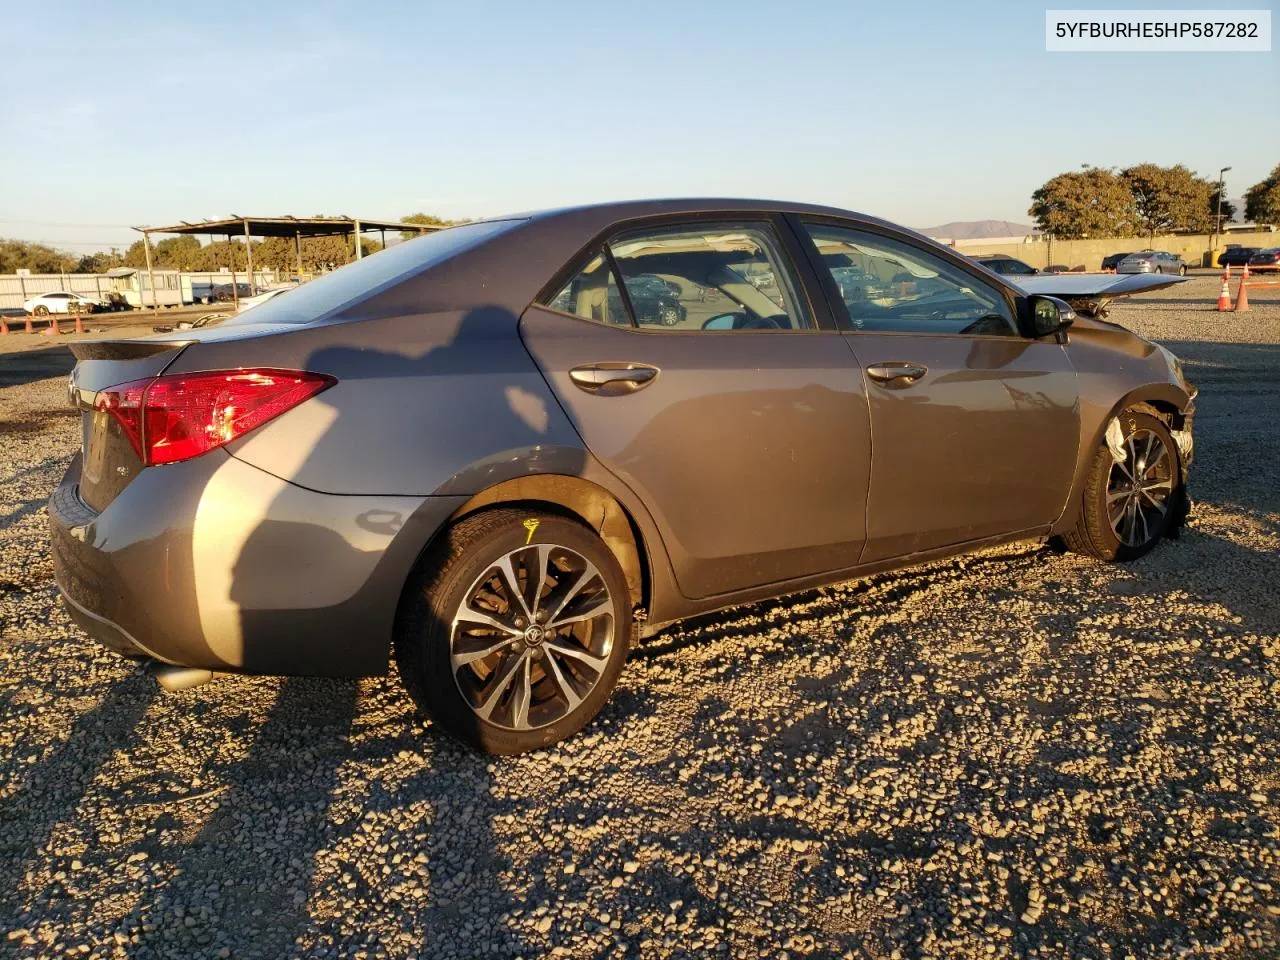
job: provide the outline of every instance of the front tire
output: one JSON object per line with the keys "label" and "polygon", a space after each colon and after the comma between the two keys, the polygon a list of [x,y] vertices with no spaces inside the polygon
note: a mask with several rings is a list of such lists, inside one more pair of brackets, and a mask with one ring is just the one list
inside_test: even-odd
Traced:
{"label": "front tire", "polygon": [[395,655],[401,678],[414,701],[448,732],[485,752],[507,756],[553,744],[578,732],[603,708],[616,683],[628,651],[632,627],[628,588],[619,564],[602,540],[582,524],[550,513],[503,508],[468,517],[449,529],[419,564],[406,587],[396,622]]}
{"label": "front tire", "polygon": [[33,311],[33,315],[42,317],[48,316],[50,312],[48,307],[42,304],[36,306]]}
{"label": "front tire", "polygon": [[1177,523],[1185,495],[1179,451],[1165,423],[1150,406],[1140,405],[1125,410],[1118,418],[1125,460],[1117,461],[1105,439],[1096,452],[1084,487],[1080,516],[1074,529],[1062,538],[1069,550],[1107,561],[1129,561],[1148,553]]}

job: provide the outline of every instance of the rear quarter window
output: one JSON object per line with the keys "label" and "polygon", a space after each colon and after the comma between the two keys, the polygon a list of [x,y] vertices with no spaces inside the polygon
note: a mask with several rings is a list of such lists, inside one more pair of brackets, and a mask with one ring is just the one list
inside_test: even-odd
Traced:
{"label": "rear quarter window", "polygon": [[229,326],[244,323],[304,324],[328,316],[470,249],[519,224],[523,220],[495,220],[456,226],[395,245],[311,281],[291,291],[287,297],[275,297],[253,308],[252,312],[231,318],[222,325]]}

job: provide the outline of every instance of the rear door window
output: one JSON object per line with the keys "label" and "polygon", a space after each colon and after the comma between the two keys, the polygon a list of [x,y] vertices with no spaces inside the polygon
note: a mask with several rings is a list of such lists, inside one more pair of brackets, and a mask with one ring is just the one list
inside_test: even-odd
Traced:
{"label": "rear door window", "polygon": [[774,229],[769,222],[724,222],[660,227],[617,236],[608,245],[619,270],[636,323],[649,330],[766,331],[797,331],[813,328],[811,315],[791,274]]}

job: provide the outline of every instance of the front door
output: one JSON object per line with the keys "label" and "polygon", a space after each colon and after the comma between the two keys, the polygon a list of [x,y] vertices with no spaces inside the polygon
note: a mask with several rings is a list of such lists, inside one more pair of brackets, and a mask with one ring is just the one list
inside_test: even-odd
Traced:
{"label": "front door", "polygon": [[773,224],[765,220],[660,227],[612,238],[545,306],[532,306],[522,318],[521,335],[592,454],[643,499],[657,523],[682,593],[693,599],[856,565],[865,541],[865,504],[870,458],[869,418],[861,371],[839,331],[819,327],[794,278]]}
{"label": "front door", "polygon": [[807,223],[801,229],[814,243],[814,254],[828,270],[847,313],[849,342],[866,377],[875,455],[868,498],[866,563],[936,548],[1047,527],[1062,513],[1072,480],[1079,434],[1076,378],[1064,348],[1056,342],[1026,338],[1019,333],[1012,302],[1001,289],[937,253],[884,234],[821,223]]}

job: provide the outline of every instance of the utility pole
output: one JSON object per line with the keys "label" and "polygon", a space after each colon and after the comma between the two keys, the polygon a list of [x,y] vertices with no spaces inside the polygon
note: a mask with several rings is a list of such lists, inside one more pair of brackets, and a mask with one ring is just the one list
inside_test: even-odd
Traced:
{"label": "utility pole", "polygon": [[248,219],[244,219],[243,223],[246,251],[247,261],[249,292],[250,298],[256,294],[256,290],[254,284],[254,271],[252,255],[250,228]]}
{"label": "utility pole", "polygon": [[[149,240],[148,232],[144,230],[143,235],[145,260],[148,276],[148,280],[150,287],[153,311],[158,308],[157,297]],[[140,296],[140,301],[144,302]]]}
{"label": "utility pole", "polygon": [[[1212,259],[1212,252],[1216,247],[1218,235],[1222,232],[1221,212],[1222,202],[1222,196],[1224,188],[1224,177],[1225,173],[1231,170],[1232,166],[1226,166],[1220,170],[1218,185],[1214,233],[1211,241],[1210,255]],[[1216,264],[1210,263],[1209,266],[1212,267]]]}

